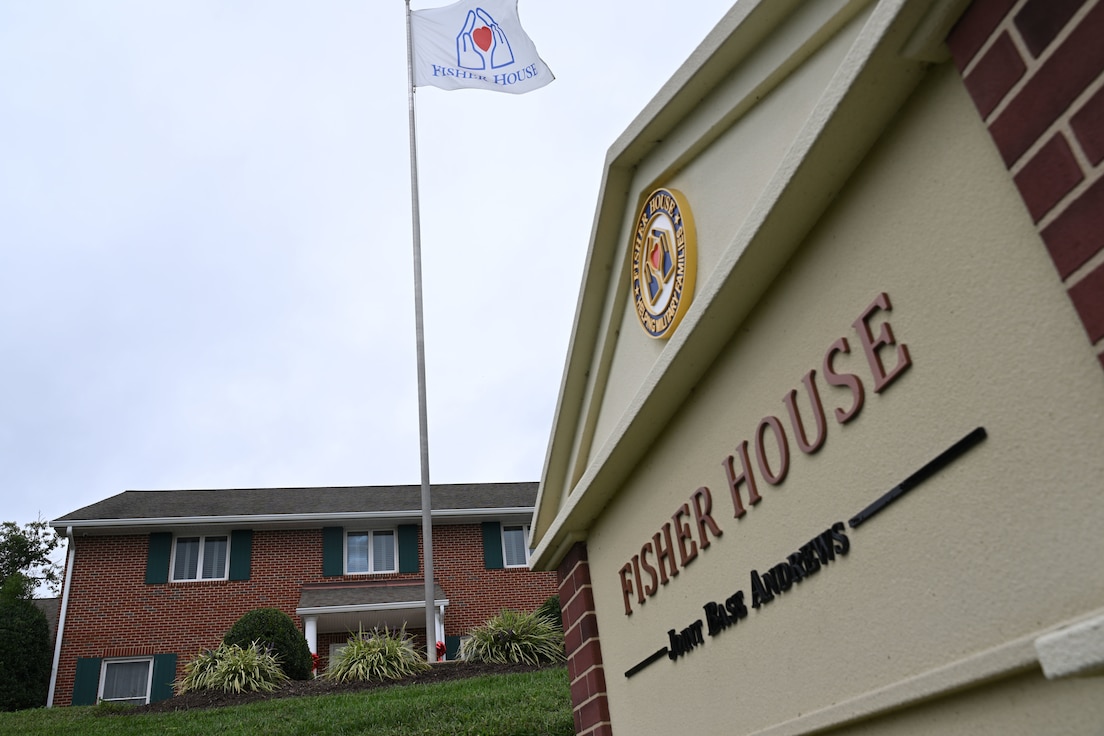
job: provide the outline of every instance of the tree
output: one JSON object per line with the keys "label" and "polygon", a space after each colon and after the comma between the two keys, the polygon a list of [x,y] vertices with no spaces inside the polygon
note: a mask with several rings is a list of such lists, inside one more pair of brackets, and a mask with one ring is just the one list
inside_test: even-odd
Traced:
{"label": "tree", "polygon": [[[52,662],[49,627],[46,617],[31,601],[22,599],[0,599],[0,711],[11,711],[46,706]],[[20,573],[15,573],[11,579],[19,577]]]}
{"label": "tree", "polygon": [[33,599],[36,586],[36,582],[21,573],[17,572],[9,576],[0,583],[0,603],[18,600],[29,600]]}
{"label": "tree", "polygon": [[[15,522],[6,521],[0,524],[0,586],[7,584],[10,578],[18,574],[33,582],[30,586],[21,585],[30,592],[40,584],[47,585],[55,595],[59,592],[61,577],[61,567],[49,557],[59,547],[61,540],[45,520],[39,519],[24,525],[21,529]],[[9,592],[13,586],[8,586]]]}

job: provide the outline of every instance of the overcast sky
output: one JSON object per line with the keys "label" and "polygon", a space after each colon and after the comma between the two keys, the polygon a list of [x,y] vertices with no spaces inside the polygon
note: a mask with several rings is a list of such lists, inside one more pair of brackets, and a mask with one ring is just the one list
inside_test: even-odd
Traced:
{"label": "overcast sky", "polygon": [[[52,519],[125,490],[419,483],[404,9],[402,0],[0,0],[0,520]],[[431,465],[433,483],[538,480],[542,471],[606,150],[730,7],[733,0],[697,0],[676,5],[650,0],[519,0],[520,19],[558,80],[526,96],[421,88],[417,95]],[[446,3],[414,2],[415,9]]]}

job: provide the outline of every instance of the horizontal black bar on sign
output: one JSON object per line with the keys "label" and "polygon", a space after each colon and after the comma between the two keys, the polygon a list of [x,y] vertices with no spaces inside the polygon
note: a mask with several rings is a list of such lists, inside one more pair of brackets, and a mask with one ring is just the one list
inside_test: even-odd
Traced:
{"label": "horizontal black bar on sign", "polygon": [[922,483],[977,445],[987,437],[987,431],[982,427],[978,427],[950,447],[850,519],[848,523],[853,530],[874,516],[909,491]]}
{"label": "horizontal black bar on sign", "polygon": [[663,647],[639,663],[635,665],[624,673],[626,678],[630,678],[651,664],[667,655],[669,651],[668,647]]}

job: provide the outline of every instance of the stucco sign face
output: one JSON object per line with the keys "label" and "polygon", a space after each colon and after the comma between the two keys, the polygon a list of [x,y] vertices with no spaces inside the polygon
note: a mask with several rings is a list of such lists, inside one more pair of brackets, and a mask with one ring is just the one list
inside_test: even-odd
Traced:
{"label": "stucco sign face", "polygon": [[650,337],[665,338],[671,335],[692,301],[696,266],[695,232],[689,205],[681,193],[673,189],[659,188],[646,198],[636,221],[631,258],[632,296],[634,310],[642,327]]}

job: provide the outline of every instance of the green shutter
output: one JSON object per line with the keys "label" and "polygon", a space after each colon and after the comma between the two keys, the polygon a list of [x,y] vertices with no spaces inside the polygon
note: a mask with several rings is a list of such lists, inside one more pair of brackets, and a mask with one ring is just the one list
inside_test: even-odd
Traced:
{"label": "green shutter", "polygon": [[459,649],[461,641],[461,637],[457,636],[445,636],[446,654],[445,656],[448,661],[456,661],[459,657]]}
{"label": "green shutter", "polygon": [[499,522],[482,522],[483,545],[485,564],[485,569],[504,569],[501,535],[501,526]]}
{"label": "green shutter", "polygon": [[173,697],[174,693],[173,683],[176,678],[177,655],[173,653],[167,654],[155,655],[153,659],[153,670],[150,697],[150,703],[161,701]]}
{"label": "green shutter", "polygon": [[322,573],[324,577],[341,576],[344,572],[344,527],[323,527],[322,532],[322,542],[323,568]]}
{"label": "green shutter", "polygon": [[229,580],[250,580],[251,562],[252,530],[233,530],[230,535],[230,555]]}
{"label": "green shutter", "polygon": [[72,705],[76,706],[85,705],[95,705],[98,699],[99,691],[99,682],[102,660],[98,658],[77,658],[72,698]]}
{"label": "green shutter", "polygon": [[163,584],[168,582],[170,561],[173,538],[171,532],[155,532],[150,534],[145,581],[146,584]]}
{"label": "green shutter", "polygon": [[418,525],[399,525],[397,530],[398,540],[399,573],[417,573],[419,569],[418,546]]}

